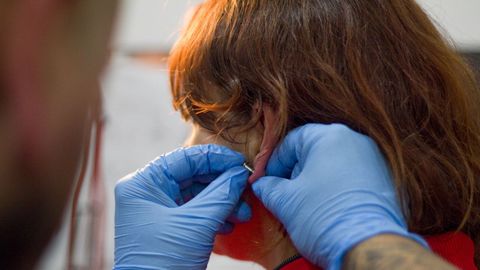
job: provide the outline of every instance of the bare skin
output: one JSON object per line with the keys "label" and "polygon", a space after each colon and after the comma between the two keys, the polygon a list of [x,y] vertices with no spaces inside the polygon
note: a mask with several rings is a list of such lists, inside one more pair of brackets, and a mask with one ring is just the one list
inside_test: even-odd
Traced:
{"label": "bare skin", "polygon": [[414,241],[401,237],[393,235],[381,235],[369,239],[361,243],[350,251],[347,255],[343,268],[343,270],[387,269],[392,270],[408,269],[409,270],[429,270],[433,269],[440,270],[453,270],[457,268],[448,263],[438,256],[423,247]]}

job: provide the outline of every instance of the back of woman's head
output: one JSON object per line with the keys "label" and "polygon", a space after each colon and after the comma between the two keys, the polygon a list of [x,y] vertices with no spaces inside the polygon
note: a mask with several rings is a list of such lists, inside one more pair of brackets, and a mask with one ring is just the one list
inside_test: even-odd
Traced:
{"label": "back of woman's head", "polygon": [[170,61],[171,83],[175,105],[187,119],[191,119],[199,125],[228,139],[234,137],[228,131],[249,130],[262,121],[261,106],[267,104],[276,112],[277,120],[274,134],[280,137],[290,130],[306,123],[317,122],[326,123],[339,122],[370,136],[378,143],[390,163],[409,224],[411,229],[422,234],[433,234],[461,228],[468,232],[480,231],[480,129],[479,90],[470,70],[459,56],[448,46],[422,9],[412,0],[302,0],[217,0],[207,1],[198,8],[172,52]]}

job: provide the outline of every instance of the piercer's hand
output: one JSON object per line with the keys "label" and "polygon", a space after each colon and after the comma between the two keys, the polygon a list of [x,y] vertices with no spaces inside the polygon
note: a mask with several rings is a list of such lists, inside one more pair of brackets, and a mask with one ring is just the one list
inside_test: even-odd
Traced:
{"label": "piercer's hand", "polygon": [[311,262],[328,269],[340,269],[343,257],[352,247],[366,239],[379,234],[394,234],[413,239],[427,246],[421,238],[407,231],[405,222],[397,200],[391,174],[385,159],[374,141],[368,137],[353,131],[344,125],[335,124],[329,125],[309,124],[290,132],[273,154],[266,169],[267,176],[262,178],[253,184],[253,191],[264,204],[283,224],[299,252]]}
{"label": "piercer's hand", "polygon": [[245,203],[237,204],[247,182],[248,172],[241,166],[244,161],[243,156],[225,147],[213,145],[201,145],[188,148],[183,148],[159,157],[142,169],[126,177],[117,184],[115,190],[116,209],[115,216],[115,269],[205,269],[213,247],[216,232],[232,230],[233,224],[225,220],[236,222],[248,221],[252,213]]}

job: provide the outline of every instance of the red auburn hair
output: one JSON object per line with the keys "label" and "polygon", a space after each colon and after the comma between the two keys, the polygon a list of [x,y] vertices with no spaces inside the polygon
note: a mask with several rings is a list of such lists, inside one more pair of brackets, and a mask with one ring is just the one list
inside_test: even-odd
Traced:
{"label": "red auburn hair", "polygon": [[274,132],[281,138],[291,129],[307,123],[342,123],[373,138],[379,145],[389,162],[410,229],[424,235],[436,234],[451,230],[463,230],[475,238],[480,229],[480,92],[471,70],[463,60],[442,37],[424,11],[412,0],[369,1],[357,0],[279,0],[210,0],[199,6],[171,53],[169,65],[174,105],[186,119],[191,119],[202,127],[227,139],[234,138],[229,133],[233,128],[247,130],[255,127],[263,116],[254,108],[266,103],[275,111],[279,119]]}

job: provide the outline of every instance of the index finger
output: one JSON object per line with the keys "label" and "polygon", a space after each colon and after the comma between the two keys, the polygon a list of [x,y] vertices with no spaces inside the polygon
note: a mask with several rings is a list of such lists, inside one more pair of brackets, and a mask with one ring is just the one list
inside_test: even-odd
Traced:
{"label": "index finger", "polygon": [[206,145],[200,145],[184,148],[180,148],[172,152],[165,154],[154,162],[154,165],[158,165],[158,169],[160,169],[171,179],[180,184],[185,181],[201,176],[204,176],[220,174],[233,167],[243,164],[244,160],[243,155],[224,146],[210,144]]}

